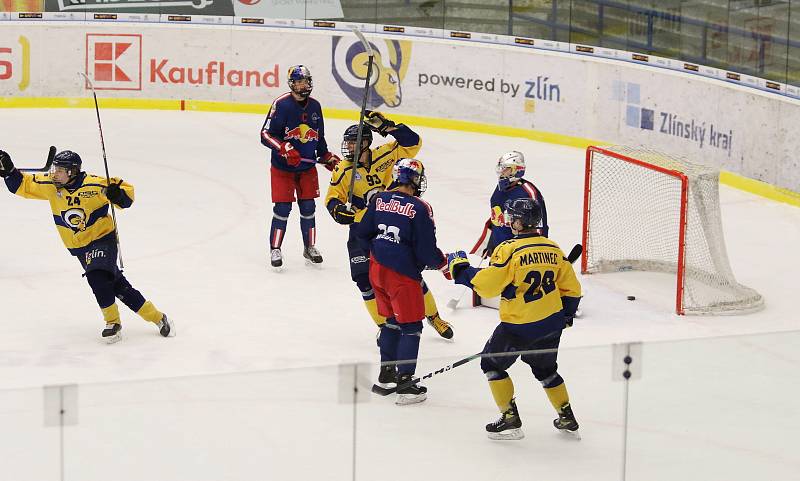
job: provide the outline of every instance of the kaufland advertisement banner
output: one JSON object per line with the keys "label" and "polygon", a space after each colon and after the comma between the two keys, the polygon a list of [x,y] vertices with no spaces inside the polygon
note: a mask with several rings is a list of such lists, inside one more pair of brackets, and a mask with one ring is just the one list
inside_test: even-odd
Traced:
{"label": "kaufland advertisement banner", "polygon": [[[648,146],[800,192],[800,171],[796,154],[800,149],[794,130],[800,123],[800,106],[797,101],[719,82],[650,67],[561,53],[469,43],[369,36],[376,54],[368,107],[391,113],[470,121],[530,129],[614,143]],[[326,108],[357,109],[362,101],[367,56],[353,34],[325,31],[277,30],[260,27],[216,27],[200,25],[94,24],[24,24],[4,21],[0,30],[0,97],[87,97],[89,93],[78,73],[83,72],[93,79],[100,97],[201,100],[266,104],[288,89],[285,76],[288,66],[300,63],[310,66],[314,79],[314,95]]]}

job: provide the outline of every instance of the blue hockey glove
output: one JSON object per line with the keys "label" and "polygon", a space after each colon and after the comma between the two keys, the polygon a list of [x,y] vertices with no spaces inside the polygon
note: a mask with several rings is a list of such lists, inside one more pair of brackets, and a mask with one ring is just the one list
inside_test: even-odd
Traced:
{"label": "blue hockey glove", "polygon": [[448,267],[452,278],[455,279],[457,278],[459,273],[461,272],[470,265],[468,260],[467,255],[464,251],[455,251],[447,255]]}

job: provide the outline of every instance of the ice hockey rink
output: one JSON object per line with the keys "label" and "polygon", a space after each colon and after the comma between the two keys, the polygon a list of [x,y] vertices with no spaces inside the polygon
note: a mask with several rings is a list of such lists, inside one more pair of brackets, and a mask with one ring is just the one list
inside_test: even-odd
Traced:
{"label": "ice hockey rink", "polygon": [[[101,316],[78,263],[64,249],[53,226],[47,203],[0,195],[0,324],[0,479],[9,481],[61,479],[76,480],[367,480],[505,480],[516,479],[619,480],[627,462],[627,479],[779,480],[800,479],[800,460],[792,440],[800,429],[798,374],[800,335],[794,274],[800,270],[800,209],[722,186],[720,193],[727,251],[738,281],[761,292],[767,308],[748,316],[675,316],[673,277],[632,273],[583,276],[583,316],[563,335],[559,362],[584,439],[578,441],[556,432],[551,423],[555,415],[539,385],[522,362],[510,368],[526,438],[516,442],[489,441],[483,426],[499,416],[477,360],[428,380],[428,401],[405,408],[365,391],[377,373],[376,331],[350,278],[345,247],[347,229],[334,223],[321,204],[317,208],[318,246],[326,261],[320,268],[304,265],[296,204],[284,242],[285,270],[276,274],[269,266],[267,241],[270,219],[268,152],[258,141],[263,115],[104,109],[102,117],[110,172],[136,185],[136,203],[117,215],[127,279],[176,322],[177,338],[160,338],[155,329],[122,307],[124,340],[112,346],[100,342]],[[551,237],[567,251],[581,239],[584,151],[521,139],[416,127],[424,142],[418,158],[426,164],[429,186],[424,198],[433,205],[442,250],[470,249],[487,219],[497,157],[509,149],[526,154],[528,178],[540,188],[547,202]],[[87,172],[104,172],[94,110],[85,109],[4,110],[0,116],[1,145],[19,166],[40,167],[50,144],[80,152]],[[497,323],[497,310],[471,307],[467,295],[453,312],[445,304],[462,291],[434,271],[425,274],[444,318],[454,324],[454,341],[441,340],[426,324],[417,373],[423,374],[479,351]],[[61,428],[44,426],[42,386],[78,384],[78,422]],[[614,379],[613,343],[642,342],[641,377],[627,384]],[[335,153],[348,120],[326,121],[328,144]],[[359,394],[346,390],[348,376],[358,379]],[[329,174],[320,168],[323,195]],[[623,448],[627,412],[627,451]]]}

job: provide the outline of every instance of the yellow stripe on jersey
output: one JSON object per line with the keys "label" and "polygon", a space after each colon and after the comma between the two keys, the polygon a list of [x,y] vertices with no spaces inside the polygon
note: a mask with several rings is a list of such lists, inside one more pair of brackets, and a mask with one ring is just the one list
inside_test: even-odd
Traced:
{"label": "yellow stripe on jersey", "polygon": [[528,324],[540,321],[562,309],[561,296],[581,297],[581,288],[571,264],[565,259],[562,251],[556,243],[547,238],[539,236],[516,237],[502,243],[495,249],[488,267],[480,270],[471,280],[477,294],[486,298],[501,296],[500,307],[500,317],[503,322],[515,324]]}
{"label": "yellow stripe on jersey", "polygon": [[[360,165],[356,171],[356,178],[353,189],[353,209],[356,213],[354,222],[359,222],[365,213],[367,205],[374,194],[385,190],[392,182],[392,169],[397,160],[404,158],[415,157],[421,148],[422,142],[421,139],[415,146],[404,147],[395,141],[382,145],[372,150],[372,160],[369,170]],[[333,199],[337,199],[343,203],[347,203],[352,173],[353,161],[344,160],[337,165],[333,173],[325,200],[325,207]]]}
{"label": "yellow stripe on jersey", "polygon": [[[71,191],[64,188],[57,189],[48,174],[37,174],[23,173],[23,181],[15,194],[25,198],[49,201],[55,224],[65,246],[69,249],[81,248],[113,232],[115,228],[109,209],[105,191],[108,184],[106,178],[87,174],[80,187]],[[123,181],[120,186],[130,199],[134,200],[134,187]],[[112,183],[119,183],[121,179],[111,178]]]}

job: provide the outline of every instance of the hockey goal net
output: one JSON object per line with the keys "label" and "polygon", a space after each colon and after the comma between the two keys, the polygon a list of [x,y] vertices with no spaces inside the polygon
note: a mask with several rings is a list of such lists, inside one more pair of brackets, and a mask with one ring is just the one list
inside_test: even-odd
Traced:
{"label": "hockey goal net", "polygon": [[629,270],[673,273],[677,275],[676,310],[677,314],[736,314],[763,308],[763,298],[754,290],[737,283],[729,264],[722,229],[719,200],[719,171],[710,167],[692,163],[684,159],[648,149],[619,146],[602,148],[591,146],[586,153],[584,200],[582,273],[616,272]]}

